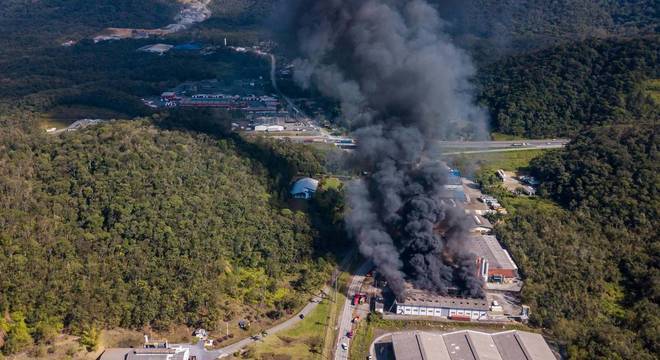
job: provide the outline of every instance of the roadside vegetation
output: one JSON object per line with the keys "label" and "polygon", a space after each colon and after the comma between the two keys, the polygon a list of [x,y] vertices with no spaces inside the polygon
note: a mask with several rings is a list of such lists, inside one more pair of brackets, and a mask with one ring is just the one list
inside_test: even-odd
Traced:
{"label": "roadside vegetation", "polygon": [[327,298],[320,302],[313,312],[293,328],[273,335],[268,335],[261,341],[247,349],[239,358],[264,360],[273,359],[284,360],[329,359],[334,349],[335,332],[334,327],[346,299],[344,292],[346,276],[341,276],[340,281],[339,293],[335,293],[333,288],[329,293]]}

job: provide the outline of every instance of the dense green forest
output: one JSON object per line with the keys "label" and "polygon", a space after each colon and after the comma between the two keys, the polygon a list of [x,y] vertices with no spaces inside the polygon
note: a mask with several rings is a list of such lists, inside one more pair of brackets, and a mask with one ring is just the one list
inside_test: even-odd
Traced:
{"label": "dense green forest", "polygon": [[660,209],[658,186],[660,182],[660,160],[657,134],[660,129],[656,123],[619,125],[594,128],[580,135],[563,151],[549,153],[533,161],[530,170],[543,181],[539,194],[556,200],[562,207],[532,205],[517,209],[515,214],[497,227],[497,232],[518,262],[525,280],[522,300],[534,309],[531,322],[547,329],[566,345],[570,359],[655,359],[660,352],[660,310],[659,306],[660,248],[656,227]]}
{"label": "dense green forest", "polygon": [[447,28],[456,38],[459,43],[473,49],[480,61],[488,62],[498,55],[505,55],[534,49],[538,49],[576,40],[657,33],[659,29],[657,20],[658,14],[658,3],[653,0],[640,0],[636,1],[620,0],[560,0],[556,1],[538,0],[429,0],[438,6],[442,17],[448,22]]}
{"label": "dense green forest", "polygon": [[629,40],[593,40],[555,47],[521,56],[510,57],[480,70],[479,81],[482,87],[481,99],[490,110],[494,129],[501,133],[537,138],[549,137],[572,136],[591,126],[618,123],[631,123],[651,118],[648,110],[651,101],[642,91],[644,80],[660,78],[659,58],[660,50],[660,37],[649,37]]}
{"label": "dense green forest", "polygon": [[54,47],[70,39],[78,40],[84,37],[89,37],[106,27],[142,27],[149,28],[162,26],[170,23],[179,8],[179,4],[174,0],[142,0],[138,1],[126,0],[42,0],[38,1],[26,0],[0,0],[0,28],[4,32],[0,40],[0,59],[20,55],[47,47]]}
{"label": "dense green forest", "polygon": [[[325,279],[328,263],[319,256],[319,236],[306,213],[287,210],[278,194],[278,186],[269,174],[269,162],[259,156],[249,157],[247,148],[235,139],[195,135],[175,130],[161,130],[144,121],[112,123],[57,137],[23,132],[18,125],[0,131],[0,202],[5,204],[0,210],[0,274],[0,313],[6,314],[0,329],[6,336],[3,352],[12,353],[35,341],[47,341],[62,328],[78,334],[90,327],[141,327],[146,325],[161,329],[176,324],[214,328],[220,320],[251,312],[276,317],[296,307],[304,297],[299,294],[316,290]],[[270,153],[286,154],[276,149]]]}

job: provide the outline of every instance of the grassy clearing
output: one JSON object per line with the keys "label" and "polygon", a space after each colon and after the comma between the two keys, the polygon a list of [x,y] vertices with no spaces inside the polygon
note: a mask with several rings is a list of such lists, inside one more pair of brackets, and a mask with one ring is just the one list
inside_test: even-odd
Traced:
{"label": "grassy clearing", "polygon": [[646,81],[643,86],[644,92],[653,99],[656,104],[660,105],[660,79],[655,79],[647,81]]}
{"label": "grassy clearing", "polygon": [[531,160],[548,152],[556,150],[533,149],[528,150],[522,150],[472,154],[466,154],[451,156],[449,159],[449,163],[467,173],[473,172],[475,168],[484,171],[501,169],[509,171],[517,171],[524,170],[528,167]]}

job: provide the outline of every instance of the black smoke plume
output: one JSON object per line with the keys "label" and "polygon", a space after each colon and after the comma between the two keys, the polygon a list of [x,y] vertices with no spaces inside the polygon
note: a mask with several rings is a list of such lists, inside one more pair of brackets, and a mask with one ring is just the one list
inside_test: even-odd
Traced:
{"label": "black smoke plume", "polygon": [[294,79],[304,87],[314,86],[325,95],[340,102],[343,119],[359,144],[353,160],[370,175],[347,186],[350,212],[346,217],[347,230],[357,241],[362,254],[373,261],[398,297],[404,297],[406,280],[411,281],[418,287],[444,294],[455,288],[465,296],[481,296],[481,284],[476,276],[475,261],[462,251],[461,241],[468,235],[464,212],[443,201],[448,168],[426,158],[439,139],[452,139],[483,135],[486,128],[486,113],[474,104],[470,80],[474,73],[469,56],[451,43],[449,37],[443,33],[443,23],[436,10],[424,0],[285,0],[281,15],[289,38],[287,42],[299,55],[295,62]]}

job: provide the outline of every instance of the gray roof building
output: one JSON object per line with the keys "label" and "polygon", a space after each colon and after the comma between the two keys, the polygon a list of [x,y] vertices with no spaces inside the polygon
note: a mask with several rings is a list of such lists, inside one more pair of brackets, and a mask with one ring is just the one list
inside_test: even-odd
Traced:
{"label": "gray roof building", "polygon": [[189,349],[178,347],[172,347],[170,348],[113,348],[105,350],[98,360],[189,360]]}
{"label": "gray roof building", "polygon": [[427,307],[448,308],[457,309],[478,310],[489,311],[489,302],[485,299],[460,298],[438,295],[427,291],[415,289],[409,289],[405,291],[407,295],[405,301],[401,302],[397,301],[397,305],[423,306]]}
{"label": "gray roof building", "polygon": [[488,260],[490,269],[501,269],[510,270],[517,273],[518,268],[509,254],[501,245],[495,236],[489,235],[480,235],[469,237],[465,243],[468,251],[476,255],[476,256],[484,258]]}
{"label": "gray roof building", "polygon": [[392,335],[392,343],[396,360],[556,360],[555,356],[541,335],[533,333],[515,330],[496,333],[492,334],[469,330],[464,330],[445,334],[438,334],[419,332],[396,333]]}

